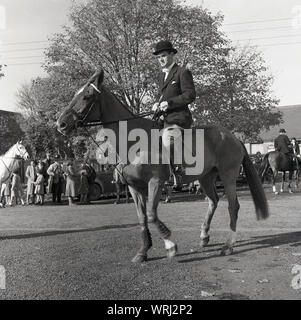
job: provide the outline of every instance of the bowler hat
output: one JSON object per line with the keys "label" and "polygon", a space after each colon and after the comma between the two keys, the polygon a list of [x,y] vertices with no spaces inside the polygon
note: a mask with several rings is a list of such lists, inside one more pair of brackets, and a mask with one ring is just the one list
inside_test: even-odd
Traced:
{"label": "bowler hat", "polygon": [[176,54],[178,52],[173,46],[171,42],[167,40],[161,40],[163,41],[159,41],[155,46],[155,51],[153,53],[154,55],[158,55],[160,53],[164,51],[170,52],[174,52]]}
{"label": "bowler hat", "polygon": [[286,133],[286,130],[282,128],[279,130],[279,133]]}

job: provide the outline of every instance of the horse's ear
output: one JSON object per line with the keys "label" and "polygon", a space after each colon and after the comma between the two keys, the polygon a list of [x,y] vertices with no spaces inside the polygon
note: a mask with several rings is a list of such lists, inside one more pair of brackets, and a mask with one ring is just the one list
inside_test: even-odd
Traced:
{"label": "horse's ear", "polygon": [[16,143],[21,144],[22,144],[22,142],[24,141],[20,140]]}
{"label": "horse's ear", "polygon": [[100,87],[104,79],[104,71],[102,70],[100,70],[97,74],[95,81],[95,84],[97,88],[101,88]]}

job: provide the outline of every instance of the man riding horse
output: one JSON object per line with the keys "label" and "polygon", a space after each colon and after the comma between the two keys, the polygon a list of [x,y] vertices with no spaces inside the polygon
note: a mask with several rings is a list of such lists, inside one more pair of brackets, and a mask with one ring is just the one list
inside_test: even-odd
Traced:
{"label": "man riding horse", "polygon": [[279,136],[274,140],[274,144],[275,150],[283,153],[286,155],[292,167],[294,166],[294,162],[293,151],[292,145],[290,140],[286,134],[286,130],[282,128],[279,131]]}
{"label": "man riding horse", "polygon": [[156,44],[153,54],[157,56],[162,72],[160,76],[159,88],[160,94],[159,102],[156,102],[153,107],[153,111],[159,111],[164,112],[164,126],[162,138],[163,146],[170,151],[170,158],[171,170],[175,178],[175,186],[179,186],[178,174],[181,174],[183,171],[179,165],[178,169],[176,173],[173,153],[174,155],[174,148],[177,153],[182,146],[182,135],[183,129],[187,129],[191,127],[192,123],[192,116],[190,111],[188,105],[194,101],[196,97],[196,93],[192,75],[190,71],[187,69],[178,65],[174,60],[174,56],[177,52],[170,41],[162,40]]}

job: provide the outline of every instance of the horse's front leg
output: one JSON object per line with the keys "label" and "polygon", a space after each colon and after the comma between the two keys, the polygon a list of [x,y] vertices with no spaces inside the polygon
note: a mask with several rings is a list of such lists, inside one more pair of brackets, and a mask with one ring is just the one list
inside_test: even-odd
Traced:
{"label": "horse's front leg", "polygon": [[[217,174],[214,172],[215,173],[210,173],[203,177],[201,181],[201,184],[203,192],[207,197],[208,199],[208,207],[206,215],[201,227],[201,233],[200,237],[201,241],[199,246],[204,247],[209,243],[210,237],[209,232],[212,219],[218,204],[219,198],[216,189],[215,183]],[[225,190],[224,193],[225,195]]]}
{"label": "horse's front leg", "polygon": [[120,183],[118,182],[116,182],[116,199],[115,204],[119,204],[120,202]]}
{"label": "horse's front leg", "polygon": [[126,199],[126,203],[129,203],[129,190],[127,185],[125,185],[125,189]]}
{"label": "horse's front leg", "polygon": [[169,229],[158,217],[157,211],[158,205],[160,201],[162,193],[163,183],[158,179],[154,178],[150,180],[148,188],[148,197],[149,207],[147,212],[148,220],[149,222],[154,223],[163,239],[168,258],[172,258],[176,255],[177,251],[177,245],[170,240],[171,235],[171,231]]}
{"label": "horse's front leg", "polygon": [[132,260],[132,262],[137,263],[141,263],[146,261],[147,259],[147,251],[151,248],[152,244],[152,241],[150,232],[148,228],[148,223],[146,213],[146,197],[145,192],[139,191],[129,186],[129,189],[133,198],[136,207],[138,218],[139,223],[141,227],[142,245],[138,252]]}
{"label": "horse's front leg", "polygon": [[296,191],[298,188],[299,180],[299,176],[300,172],[299,167],[296,171],[295,180],[295,187]]}

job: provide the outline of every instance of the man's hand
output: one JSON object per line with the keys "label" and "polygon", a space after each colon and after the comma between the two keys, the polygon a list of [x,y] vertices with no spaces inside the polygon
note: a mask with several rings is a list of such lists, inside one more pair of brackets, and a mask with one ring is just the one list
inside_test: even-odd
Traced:
{"label": "man's hand", "polygon": [[153,110],[154,112],[158,110],[159,104],[157,101],[156,104],[155,102],[152,108],[152,112]]}
{"label": "man's hand", "polygon": [[166,101],[164,101],[160,103],[159,107],[161,111],[166,111],[168,107],[168,102]]}

